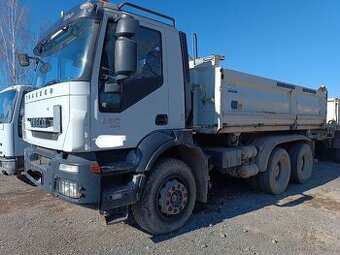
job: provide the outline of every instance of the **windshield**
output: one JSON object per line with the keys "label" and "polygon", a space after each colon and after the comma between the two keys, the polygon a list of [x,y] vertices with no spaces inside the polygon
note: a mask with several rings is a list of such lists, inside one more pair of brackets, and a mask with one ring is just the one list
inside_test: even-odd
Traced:
{"label": "windshield", "polygon": [[12,119],[13,112],[15,108],[15,102],[16,90],[9,90],[0,94],[0,123],[10,123]]}
{"label": "windshield", "polygon": [[93,49],[98,29],[98,21],[91,19],[80,19],[75,22],[70,24],[51,34],[48,38],[37,45],[36,50],[40,59],[39,63],[36,69],[35,78],[33,83],[37,88],[51,84],[73,80],[89,80],[90,69]]}

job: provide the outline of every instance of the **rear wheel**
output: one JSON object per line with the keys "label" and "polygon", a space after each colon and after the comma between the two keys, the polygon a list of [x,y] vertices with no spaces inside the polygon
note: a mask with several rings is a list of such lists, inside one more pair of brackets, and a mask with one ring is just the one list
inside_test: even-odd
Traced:
{"label": "rear wheel", "polygon": [[267,168],[265,172],[259,173],[258,177],[259,185],[262,191],[271,194],[279,194],[283,192],[287,189],[290,177],[291,171],[291,165],[290,158],[287,151],[282,148],[275,148],[272,152],[269,158]]}
{"label": "rear wheel", "polygon": [[156,165],[156,166],[151,172],[146,181],[140,200],[132,206],[132,210],[135,220],[143,229],[152,234],[156,235],[171,232],[183,226],[189,218],[193,210],[196,198],[196,189],[194,177],[189,167],[182,161],[175,159],[164,159]]}
{"label": "rear wheel", "polygon": [[292,145],[289,149],[289,152],[291,160],[291,181],[295,183],[301,183],[301,184],[306,182],[311,178],[313,169],[314,161],[313,153],[311,148],[308,144],[302,143]]}

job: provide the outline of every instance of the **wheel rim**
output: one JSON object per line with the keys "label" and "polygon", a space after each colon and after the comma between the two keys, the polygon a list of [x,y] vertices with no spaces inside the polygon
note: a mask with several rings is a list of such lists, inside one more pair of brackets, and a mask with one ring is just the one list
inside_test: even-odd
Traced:
{"label": "wheel rim", "polygon": [[188,202],[188,191],[183,181],[177,178],[169,178],[162,183],[158,192],[158,198],[157,205],[158,213],[164,218],[168,219],[176,216],[182,213],[186,206]]}

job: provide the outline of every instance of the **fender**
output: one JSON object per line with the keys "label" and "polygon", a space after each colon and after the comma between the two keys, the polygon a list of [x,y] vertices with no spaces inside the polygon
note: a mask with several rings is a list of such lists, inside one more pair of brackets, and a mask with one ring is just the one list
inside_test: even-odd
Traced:
{"label": "fender", "polygon": [[263,137],[256,139],[251,143],[258,148],[258,154],[256,158],[256,162],[258,166],[260,172],[262,172],[266,171],[268,163],[269,158],[274,148],[279,145],[282,144],[298,141],[303,141],[308,143],[313,149],[313,142],[308,138],[302,135],[283,135],[279,136],[273,136]]}
{"label": "fender", "polygon": [[163,153],[171,149],[175,149],[183,157],[183,161],[189,165],[195,177],[197,189],[197,201],[206,202],[207,198],[209,179],[208,159],[200,148],[194,144],[191,130],[168,130],[164,131],[157,131],[152,133],[143,139],[137,147],[137,150],[141,152],[142,155],[141,160],[135,172],[143,173],[144,172],[150,171],[156,162]]}
{"label": "fender", "polygon": [[175,139],[171,131],[163,130],[165,131],[156,131],[148,135],[141,141],[137,147],[137,151],[141,152],[141,159],[135,172],[142,173],[150,170],[154,161],[153,159],[157,156],[154,154],[158,151],[169,148],[169,145],[174,143]]}

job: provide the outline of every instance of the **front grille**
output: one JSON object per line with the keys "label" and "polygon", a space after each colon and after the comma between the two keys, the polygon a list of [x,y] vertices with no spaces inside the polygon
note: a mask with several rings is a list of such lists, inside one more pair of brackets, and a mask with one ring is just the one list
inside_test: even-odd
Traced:
{"label": "front grille", "polygon": [[58,133],[46,132],[36,131],[32,131],[32,135],[33,137],[47,140],[52,140],[56,141],[57,140],[59,135]]}

